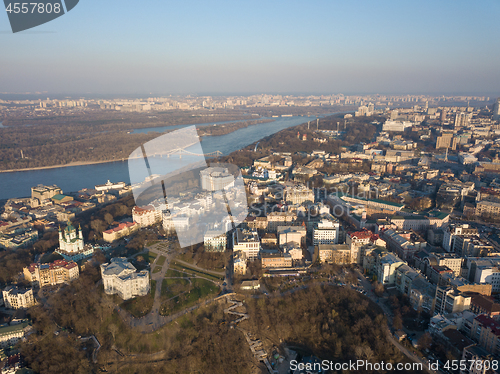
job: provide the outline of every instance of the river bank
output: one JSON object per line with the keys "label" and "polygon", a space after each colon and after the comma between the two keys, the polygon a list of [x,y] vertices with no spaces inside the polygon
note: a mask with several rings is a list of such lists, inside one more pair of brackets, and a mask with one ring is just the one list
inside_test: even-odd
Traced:
{"label": "river bank", "polygon": [[55,169],[68,167],[81,166],[92,165],[125,161],[125,159],[115,159],[113,160],[91,161],[79,161],[61,165],[55,165],[38,167],[30,168],[15,169],[7,170],[0,170],[0,173],[23,172],[26,171],[35,171],[40,170]]}
{"label": "river bank", "polygon": [[[50,185],[56,184],[65,192],[78,191],[84,188],[92,188],[96,185],[103,184],[108,180],[116,182],[122,181],[130,185],[130,176],[127,158],[92,162],[78,162],[48,167],[39,167],[34,170],[22,169],[10,171],[4,170],[0,175],[0,200],[26,196],[30,196],[32,187],[39,184]],[[245,147],[257,141],[282,130],[315,120],[317,117],[281,117],[272,122],[253,125],[246,127],[222,136],[206,136],[201,141],[201,146],[205,154],[218,151],[225,155]],[[173,163],[177,162],[177,157],[168,159]],[[199,153],[195,148],[187,150]]]}

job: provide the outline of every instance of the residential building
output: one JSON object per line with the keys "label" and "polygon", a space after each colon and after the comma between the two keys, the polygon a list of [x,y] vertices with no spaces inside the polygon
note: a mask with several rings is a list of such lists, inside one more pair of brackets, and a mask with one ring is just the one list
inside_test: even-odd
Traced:
{"label": "residential building", "polygon": [[124,222],[113,228],[103,232],[103,240],[110,243],[119,239],[129,236],[138,231],[140,227],[138,223],[134,222]]}
{"label": "residential building", "polygon": [[204,236],[204,245],[205,251],[210,252],[225,252],[227,244],[227,239],[226,232],[222,230],[215,229],[211,229],[206,232]]}
{"label": "residential building", "polygon": [[395,255],[391,253],[388,253],[377,258],[376,263],[376,273],[378,281],[382,283],[385,286],[390,286],[395,285],[396,279],[396,269],[400,266],[405,262]]}
{"label": "residential building", "polygon": [[283,268],[292,267],[292,259],[291,254],[278,252],[279,253],[262,253],[261,258],[262,268]]}
{"label": "residential building", "polygon": [[0,348],[7,348],[16,344],[23,338],[28,331],[32,329],[31,324],[25,320],[20,323],[13,324],[9,325],[2,325],[0,328]]}
{"label": "residential building", "polygon": [[79,269],[77,263],[73,261],[57,260],[53,262],[41,265],[33,263],[29,266],[23,269],[24,276],[26,280],[39,287],[51,286],[72,281],[79,278]]}
{"label": "residential building", "polygon": [[233,238],[233,252],[241,251],[246,254],[246,258],[250,261],[254,261],[258,259],[260,250],[260,243],[257,231],[244,230],[237,228],[233,233],[232,240]]}
{"label": "residential building", "polygon": [[451,358],[455,360],[459,360],[462,358],[463,350],[470,346],[475,345],[474,341],[465,336],[464,334],[456,329],[451,328],[444,331],[433,336],[433,341],[444,349]]}
{"label": "residential building", "polygon": [[229,171],[227,168],[219,167],[209,167],[205,169],[200,171],[200,176],[201,186],[203,190],[210,191],[218,191],[226,189],[230,187],[234,186],[235,178]]}
{"label": "residential building", "polygon": [[156,209],[151,205],[147,206],[141,207],[136,206],[132,209],[132,213],[133,221],[137,223],[141,228],[150,226],[162,221],[161,211]]}
{"label": "residential building", "polygon": [[31,288],[23,288],[13,285],[6,287],[3,291],[3,297],[5,308],[16,309],[25,309],[29,308],[35,304],[35,301],[33,296],[33,292]]}
{"label": "residential building", "polygon": [[404,204],[395,203],[383,200],[377,199],[365,199],[360,197],[344,195],[340,198],[345,201],[359,205],[363,205],[367,207],[367,212],[372,212],[377,213],[381,212],[383,213],[385,212],[389,214],[394,214],[400,211],[404,208]]}
{"label": "residential building", "polygon": [[478,315],[474,320],[471,333],[474,340],[478,341],[479,345],[483,348],[488,352],[499,357],[500,355],[500,322],[495,320],[491,318],[486,315]]}
{"label": "residential building", "polygon": [[472,258],[467,258],[468,270],[469,268],[468,277],[469,281],[477,283],[485,284],[483,283],[491,284],[492,288],[492,293],[496,293],[500,292],[500,260],[497,258],[474,258],[470,257]]}
{"label": "residential building", "polygon": [[163,220],[162,224],[164,229],[166,233],[171,234],[176,232],[180,232],[188,230],[190,226],[190,217],[187,215],[180,215],[172,216],[169,211],[165,211],[167,212],[162,213]]}
{"label": "residential building", "polygon": [[493,245],[487,240],[478,236],[470,236],[466,237],[462,236],[456,236],[454,243],[454,250],[459,256],[464,257],[487,257],[490,253],[494,251]]}
{"label": "residential building", "polygon": [[404,230],[425,231],[431,228],[439,228],[445,225],[449,222],[449,214],[436,211],[432,211],[427,214],[423,215],[411,214],[413,215],[395,215],[388,218],[389,222],[397,227],[398,230]]}
{"label": "residential building", "polygon": [[412,122],[402,121],[390,120],[386,120],[384,124],[383,125],[382,131],[403,132],[408,128],[412,127],[415,124]]}
{"label": "residential building", "polygon": [[349,245],[343,244],[318,244],[315,248],[317,251],[318,256],[320,261],[330,263],[342,265],[348,264],[352,263],[351,258],[351,249]]}
{"label": "residential building", "polygon": [[15,250],[20,248],[24,248],[30,245],[35,243],[39,238],[38,231],[30,228],[24,230],[20,233],[15,232],[11,234],[0,234],[0,248]]}
{"label": "residential building", "polygon": [[466,279],[460,276],[455,276],[451,271],[441,276],[437,283],[442,287],[451,287],[458,291],[463,292],[474,294],[478,294],[486,296],[491,296],[492,285],[484,283],[482,284],[475,283],[471,283]]}
{"label": "residential building", "polygon": [[266,233],[265,235],[261,237],[261,242],[263,246],[270,247],[277,247],[278,245],[278,240],[276,234],[272,233]]}
{"label": "residential building", "polygon": [[110,262],[108,263],[101,264],[101,273],[103,281],[105,293],[109,295],[118,294],[124,301],[138,296],[146,296],[150,290],[150,285],[149,272],[145,270],[137,272],[135,267],[127,261],[127,259],[123,257],[119,257],[117,258],[112,258]]}
{"label": "residential building", "polygon": [[436,149],[445,148],[450,148],[452,145],[453,133],[446,133],[436,138]]}
{"label": "residential building", "polygon": [[406,295],[409,295],[411,289],[412,283],[420,274],[420,272],[411,268],[409,265],[403,264],[396,269],[396,279],[395,284],[397,289],[402,293]]}
{"label": "residential building", "polygon": [[[297,218],[297,214],[293,212],[271,212],[267,214],[267,228],[268,232],[272,232],[273,233],[277,232],[277,228],[280,226],[288,226],[292,225],[296,222]],[[260,217],[256,217],[257,222]]]}
{"label": "residential building", "polygon": [[351,251],[351,263],[363,264],[363,259],[366,253],[363,250],[364,247],[370,244],[377,246],[385,247],[386,245],[384,240],[380,239],[379,235],[375,234],[369,230],[364,229],[359,231],[347,233],[346,238],[346,243],[349,247]]}
{"label": "residential building", "polygon": [[453,182],[443,183],[439,188],[436,197],[436,203],[438,208],[441,209],[451,210],[455,208],[458,208],[464,197],[474,190],[475,186],[473,182],[465,182],[455,181]]}
{"label": "residential building", "polygon": [[496,202],[492,201],[483,200],[476,203],[476,215],[481,216],[496,215],[500,214],[500,202]]}
{"label": "residential building", "polygon": [[293,261],[298,260],[302,260],[304,256],[303,257],[303,252],[302,248],[299,247],[292,244],[290,245],[288,245],[284,248],[283,249],[284,253],[286,253],[290,255]]}
{"label": "residential building", "polygon": [[286,189],[285,199],[288,204],[295,205],[300,205],[306,202],[314,203],[315,200],[313,191],[302,185],[298,185],[300,186],[296,186]]}
{"label": "residential building", "polygon": [[240,274],[244,275],[247,271],[247,260],[245,252],[241,251],[237,251],[233,252],[233,270],[235,274]]}
{"label": "residential building", "polygon": [[419,311],[424,311],[430,314],[434,308],[435,302],[435,295],[436,287],[429,282],[421,274],[412,281],[410,290],[409,294],[410,302],[414,310]]}
{"label": "residential building", "polygon": [[495,302],[491,297],[486,296],[479,294],[471,294],[471,301],[470,310],[477,315],[481,315],[482,314],[486,315],[491,318],[498,321],[500,320],[500,304]]}
{"label": "residential building", "polygon": [[492,113],[492,118],[497,121],[500,120],[500,98],[497,98],[493,106]]}
{"label": "residential building", "polygon": [[466,236],[470,236],[477,235],[478,231],[474,228],[467,224],[450,224],[444,228],[443,241],[443,248],[448,252],[452,252],[454,247],[454,243],[455,237],[461,235]]}
{"label": "residential building", "polygon": [[338,244],[339,233],[340,225],[338,220],[334,221],[324,219],[319,222],[313,230],[313,245],[326,244]]}
{"label": "residential building", "polygon": [[427,242],[422,238],[414,231],[409,231],[397,232],[391,229],[383,230],[381,236],[387,243],[387,248],[395,252],[397,256],[403,260],[408,262],[413,259],[413,255],[418,251],[425,248],[427,246]]}
{"label": "residential building", "polygon": [[435,304],[434,314],[448,314],[455,313],[470,309],[471,300],[471,296],[465,293],[458,291],[451,287],[439,287],[439,285],[436,289]]}
{"label": "residential building", "polygon": [[285,246],[288,244],[293,244],[297,246],[301,246],[305,245],[306,241],[306,236],[307,232],[306,227],[302,226],[277,226],[277,235],[279,246]]}
{"label": "residential building", "polygon": [[472,117],[472,113],[457,112],[455,116],[455,120],[454,125],[455,129],[468,126],[470,121]]}
{"label": "residential building", "polygon": [[432,252],[424,261],[428,264],[427,268],[430,268],[432,266],[445,266],[453,271],[454,276],[460,276],[463,262],[463,258],[453,253],[436,253]]}
{"label": "residential building", "polygon": [[460,363],[468,363],[465,365],[459,365],[460,374],[495,374],[499,370],[491,371],[491,366],[488,367],[485,363],[487,361],[491,364],[496,358],[493,356],[480,346],[472,345],[464,348]]}

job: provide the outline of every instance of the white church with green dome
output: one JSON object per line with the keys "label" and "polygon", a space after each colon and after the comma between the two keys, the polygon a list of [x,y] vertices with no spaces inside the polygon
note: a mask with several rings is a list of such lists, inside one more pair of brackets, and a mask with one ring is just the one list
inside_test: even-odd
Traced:
{"label": "white church with green dome", "polygon": [[94,248],[91,244],[84,245],[83,234],[80,226],[78,230],[68,221],[67,227],[63,230],[59,229],[59,248],[55,251],[58,253],[67,261],[78,261],[85,258],[92,256],[94,252]]}

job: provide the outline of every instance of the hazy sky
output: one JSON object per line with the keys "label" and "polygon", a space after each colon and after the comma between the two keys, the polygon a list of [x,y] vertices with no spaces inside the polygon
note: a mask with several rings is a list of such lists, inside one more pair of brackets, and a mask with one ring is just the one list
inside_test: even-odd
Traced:
{"label": "hazy sky", "polygon": [[495,94],[500,92],[500,0],[461,1],[307,0],[300,1],[256,0],[203,1],[127,0],[80,0],[79,4],[69,13],[47,24],[16,34],[11,33],[6,12],[0,10],[0,92],[48,91],[54,93],[108,93],[112,94],[252,92],[373,93],[476,93]]}

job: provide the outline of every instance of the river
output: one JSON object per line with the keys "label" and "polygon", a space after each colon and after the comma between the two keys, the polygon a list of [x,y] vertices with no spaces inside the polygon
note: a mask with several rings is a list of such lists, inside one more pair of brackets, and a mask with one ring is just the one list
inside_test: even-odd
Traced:
{"label": "river", "polygon": [[[47,169],[20,171],[4,173],[0,173],[0,200],[17,197],[28,197],[31,193],[31,187],[41,184],[48,185],[57,185],[65,192],[77,191],[83,188],[92,188],[96,185],[105,183],[108,179],[114,182],[122,181],[126,183],[130,183],[128,167],[128,161],[113,162],[97,164],[62,167]],[[252,143],[286,128],[295,126],[310,121],[314,121],[316,117],[308,117],[297,116],[293,117],[279,117],[273,122],[252,125],[221,136],[205,136],[200,143],[205,154],[219,150],[225,155],[242,148]],[[158,131],[157,127],[147,129],[140,129],[140,132]]]}

